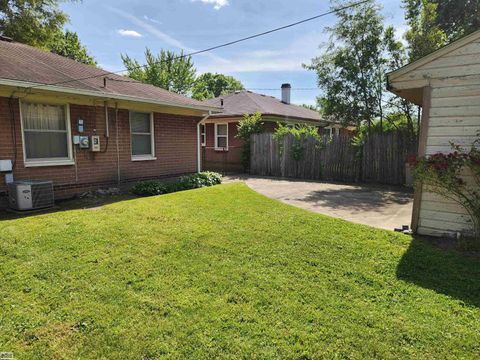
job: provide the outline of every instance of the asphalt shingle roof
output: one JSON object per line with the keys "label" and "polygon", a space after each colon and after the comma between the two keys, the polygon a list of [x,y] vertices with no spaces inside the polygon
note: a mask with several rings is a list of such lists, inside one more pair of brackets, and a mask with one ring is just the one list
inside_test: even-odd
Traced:
{"label": "asphalt shingle roof", "polygon": [[[205,108],[206,104],[184,96],[147,84],[142,83],[126,77],[110,73],[100,68],[83,64],[67,58],[20,43],[0,40],[0,79],[12,80],[40,84],[48,84],[80,91],[91,91],[113,97],[118,96],[126,96],[141,99],[148,102],[148,100],[170,104],[175,106],[196,107]],[[105,77],[107,86],[103,86]],[[81,80],[70,80],[91,77]]]}
{"label": "asphalt shingle roof", "polygon": [[242,116],[246,113],[252,114],[258,112],[262,113],[262,115],[266,115],[277,116],[287,118],[303,119],[311,121],[322,121],[321,115],[317,112],[304,107],[291,104],[284,103],[277,98],[248,91],[238,91],[234,93],[212,99],[205,100],[203,103],[210,106],[221,107],[221,101],[223,98],[223,112],[219,114],[213,115],[211,117],[230,117]]}

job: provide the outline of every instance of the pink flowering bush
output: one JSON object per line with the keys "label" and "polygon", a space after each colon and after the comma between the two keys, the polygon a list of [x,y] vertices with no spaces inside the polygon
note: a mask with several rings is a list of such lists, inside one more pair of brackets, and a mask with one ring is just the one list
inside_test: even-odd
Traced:
{"label": "pink flowering bush", "polygon": [[[410,156],[408,160],[413,169],[413,176],[416,184],[426,186],[428,190],[432,192],[454,201],[466,209],[471,218],[475,234],[475,239],[480,243],[480,138],[477,138],[469,150],[465,150],[458,146],[452,143],[452,152],[447,154],[441,153],[423,157]],[[468,174],[473,177],[473,181],[466,182],[463,175]]]}

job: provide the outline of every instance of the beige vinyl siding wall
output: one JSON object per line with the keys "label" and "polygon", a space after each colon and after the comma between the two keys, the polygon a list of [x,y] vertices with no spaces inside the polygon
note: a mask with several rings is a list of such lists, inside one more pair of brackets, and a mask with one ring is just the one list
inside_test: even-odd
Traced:
{"label": "beige vinyl siding wall", "polygon": [[[398,86],[405,89],[431,85],[431,100],[426,147],[426,154],[430,155],[439,152],[451,152],[450,142],[469,148],[480,130],[480,41],[477,39],[418,68],[394,80],[394,88]],[[418,234],[441,236],[446,235],[455,236],[457,232],[466,233],[472,233],[471,221],[465,210],[452,201],[423,189],[419,215]],[[468,174],[463,174],[467,182],[474,180]]]}

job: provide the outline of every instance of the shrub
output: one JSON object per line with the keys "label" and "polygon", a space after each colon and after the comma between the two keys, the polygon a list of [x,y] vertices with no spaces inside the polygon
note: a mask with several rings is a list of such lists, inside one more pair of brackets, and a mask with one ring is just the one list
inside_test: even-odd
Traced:
{"label": "shrub", "polygon": [[216,185],[222,183],[222,177],[219,173],[213,172],[209,172],[205,172],[197,173],[181,177],[176,185],[182,190],[184,190]]}
{"label": "shrub", "polygon": [[134,185],[131,192],[139,196],[153,196],[185,190],[198,188],[216,185],[222,183],[222,175],[214,172],[202,172],[180,177],[178,181],[170,183],[163,183],[156,180],[152,180],[140,182]]}
{"label": "shrub", "polygon": [[[447,154],[439,153],[429,156],[420,157],[412,156],[408,160],[413,169],[413,174],[416,184],[425,186],[430,191],[452,200],[462,206],[469,214],[473,223],[474,233],[478,245],[480,241],[480,151],[479,146],[480,144],[480,133],[469,150],[465,150],[457,145],[452,144],[452,152]],[[465,172],[471,175],[473,181],[465,181],[463,176]]]}
{"label": "shrub", "polygon": [[168,187],[164,184],[156,180],[148,180],[150,181],[145,181],[135,184],[131,190],[133,193],[139,196],[152,196],[157,195],[164,194],[168,192]]}
{"label": "shrub", "polygon": [[239,123],[237,127],[237,133],[236,137],[244,141],[244,144],[242,148],[241,158],[241,162],[246,172],[250,167],[251,138],[252,134],[262,133],[264,124],[262,120],[261,113],[258,112],[252,115],[245,114],[243,118]]}
{"label": "shrub", "polygon": [[296,124],[297,125],[284,125],[279,122],[272,137],[279,143],[280,151],[283,152],[283,139],[288,135],[292,135],[294,140],[292,146],[291,151],[291,155],[294,160],[298,161],[303,159],[304,155],[305,148],[304,144],[304,140],[308,138],[312,138],[315,140],[316,146],[320,148],[324,146],[324,145],[316,127],[312,126]]}

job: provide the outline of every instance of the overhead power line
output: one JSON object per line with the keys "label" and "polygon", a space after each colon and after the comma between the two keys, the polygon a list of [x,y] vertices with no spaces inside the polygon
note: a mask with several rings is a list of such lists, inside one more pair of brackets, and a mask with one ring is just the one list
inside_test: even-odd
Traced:
{"label": "overhead power line", "polygon": [[[248,88],[245,90],[258,91],[281,91],[281,88]],[[292,91],[309,91],[320,90],[319,88],[315,88],[311,87],[313,88],[291,88]]]}
{"label": "overhead power line", "polygon": [[[201,50],[191,52],[187,54],[183,54],[173,58],[174,60],[192,56],[208,52],[225,47],[273,33],[324,17],[347,9],[361,5],[370,1],[371,0],[365,0],[331,10],[327,12],[314,16],[292,23],[266,31],[245,37]],[[111,72],[79,78],[74,78],[67,80],[51,83],[45,83],[29,87],[28,89],[30,89],[47,85],[51,86],[63,84],[76,81],[80,81],[95,78],[124,73],[130,69],[124,69],[117,71]],[[149,64],[144,64],[132,68],[129,70],[137,70],[145,67]]]}

